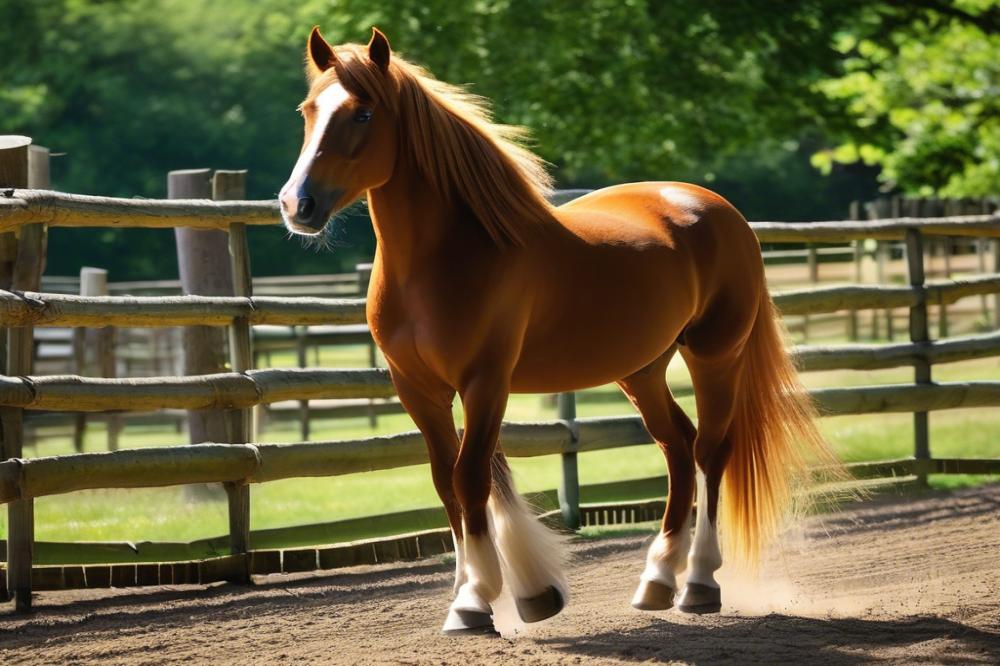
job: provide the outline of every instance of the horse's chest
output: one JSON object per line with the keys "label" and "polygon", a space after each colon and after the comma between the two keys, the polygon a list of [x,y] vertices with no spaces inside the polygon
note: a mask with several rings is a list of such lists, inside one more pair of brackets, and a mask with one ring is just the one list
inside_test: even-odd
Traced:
{"label": "horse's chest", "polygon": [[[380,286],[370,291],[367,309],[368,322],[374,340],[391,364],[400,368],[423,370],[429,367],[441,374],[445,372],[446,360],[459,350],[454,348],[455,331],[463,328],[461,324],[449,326],[449,317],[442,314],[443,307],[439,296],[430,296],[426,293],[410,293],[406,290]],[[451,318],[451,324],[457,323]]]}

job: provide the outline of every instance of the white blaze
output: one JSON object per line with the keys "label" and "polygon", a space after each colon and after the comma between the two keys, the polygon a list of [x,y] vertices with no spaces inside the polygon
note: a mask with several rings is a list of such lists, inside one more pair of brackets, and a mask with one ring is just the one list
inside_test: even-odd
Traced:
{"label": "white blaze", "polygon": [[301,153],[288,180],[282,189],[282,192],[297,191],[301,185],[302,180],[306,177],[315,159],[331,118],[338,108],[349,98],[349,94],[340,83],[334,83],[322,91],[316,98],[316,119],[308,143]]}

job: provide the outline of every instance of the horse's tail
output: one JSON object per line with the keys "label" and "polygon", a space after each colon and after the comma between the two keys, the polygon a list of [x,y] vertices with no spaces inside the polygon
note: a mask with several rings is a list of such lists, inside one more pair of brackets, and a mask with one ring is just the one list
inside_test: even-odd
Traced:
{"label": "horse's tail", "polygon": [[550,586],[555,587],[562,595],[564,602],[568,600],[568,585],[563,571],[566,563],[565,539],[549,529],[539,521],[535,513],[515,489],[510,468],[499,446],[492,460],[492,489],[488,504],[504,579],[517,599],[533,598],[543,592]]}
{"label": "horse's tail", "polygon": [[845,478],[843,468],[816,427],[817,412],[784,346],[774,306],[768,293],[764,290],[749,338],[744,347],[734,418],[729,431],[732,452],[724,473],[719,520],[725,549],[731,558],[753,567],[757,562],[764,546],[776,536],[792,513],[803,511],[809,495],[801,492],[810,482],[809,464],[818,464],[829,471],[831,480]]}

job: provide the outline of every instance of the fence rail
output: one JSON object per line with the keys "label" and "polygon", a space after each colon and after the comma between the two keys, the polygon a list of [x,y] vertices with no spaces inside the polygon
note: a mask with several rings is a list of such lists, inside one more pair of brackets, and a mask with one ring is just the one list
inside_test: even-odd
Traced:
{"label": "fence rail", "polygon": [[[13,290],[0,292],[0,322],[11,334],[10,376],[0,376],[0,409],[4,413],[7,459],[0,463],[0,501],[10,505],[9,582],[21,609],[29,607],[32,576],[44,588],[86,574],[64,566],[59,574],[31,568],[32,498],[90,488],[158,486],[221,481],[229,491],[231,556],[201,563],[176,563],[157,569],[156,581],[244,579],[251,573],[276,570],[272,552],[250,552],[247,484],[308,476],[329,476],[426,463],[426,450],[417,432],[347,441],[276,444],[249,444],[248,408],[278,401],[338,398],[389,398],[394,392],[385,370],[251,370],[250,325],[363,324],[363,299],[250,297],[244,224],[271,224],[278,220],[276,201],[126,200],[17,189],[0,198],[0,232],[19,232],[19,250]],[[930,458],[925,419],[929,410],[1000,405],[1000,382],[932,383],[929,370],[934,363],[996,355],[1000,350],[1000,333],[931,342],[927,339],[926,304],[1000,292],[1000,273],[958,281],[927,283],[922,272],[922,236],[1000,237],[1000,216],[995,214],[942,218],[899,218],[870,222],[752,223],[761,242],[823,243],[869,239],[906,241],[910,286],[846,286],[778,293],[773,298],[784,314],[812,314],[850,309],[907,307],[911,310],[910,343],[875,347],[860,345],[796,348],[795,356],[804,369],[915,367],[914,384],[817,389],[810,393],[826,415],[913,411],[916,431],[914,460],[876,463],[869,473],[922,475],[975,469],[993,473],[1000,469],[998,461],[947,461]],[[227,230],[243,278],[236,297],[81,297],[38,292],[32,273],[40,267],[43,226],[178,227]],[[95,379],[76,376],[33,376],[23,354],[30,353],[31,326],[165,326],[194,324],[231,327],[233,373],[186,377]],[[23,410],[100,411],[166,409],[223,409],[236,416],[236,443],[138,449],[26,459],[20,455]],[[563,478],[557,495],[564,521],[576,526],[584,514],[648,516],[653,509],[601,508],[582,512],[576,468],[576,453],[648,443],[651,439],[638,417],[576,418],[572,394],[561,397],[558,420],[533,423],[506,423],[502,429],[503,447],[510,456],[563,455]],[[379,545],[277,552],[277,570],[304,570],[357,560],[362,550],[377,561],[448,549],[439,534]],[[97,583],[152,581],[151,571],[102,569],[93,571]],[[367,335],[358,327],[350,336]]]}
{"label": "fence rail", "polygon": [[99,327],[107,326],[154,327],[200,325],[213,326],[228,326],[236,318],[245,318],[253,325],[307,325],[356,324],[365,322],[365,300],[356,298],[272,297],[263,296],[245,297],[168,296],[112,296],[92,297],[32,292],[15,292],[0,290],[0,326]]}
{"label": "fence rail", "polygon": [[851,221],[800,222],[796,223],[780,222],[752,222],[751,226],[761,242],[776,243],[828,243],[867,239],[884,240],[904,240],[907,230],[915,230],[926,236],[952,237],[956,236],[1000,238],[1000,215],[990,214],[928,218],[903,217],[861,222]]}
{"label": "fence rail", "polygon": [[933,364],[948,363],[1000,355],[1000,331],[988,334],[943,340],[911,343],[873,345],[855,344],[828,346],[805,346],[793,348],[791,353],[800,371],[822,371],[839,369],[870,370],[907,366],[922,361]]}
{"label": "fence rail", "polygon": [[848,285],[784,291],[773,295],[774,301],[783,314],[816,314],[847,310],[905,307],[912,307],[922,300],[928,303],[952,303],[966,297],[1000,292],[1000,274],[988,274],[968,278],[946,281],[927,282],[920,288],[909,286],[892,286]]}
{"label": "fence rail", "polygon": [[277,201],[220,201],[196,199],[176,199],[164,200],[128,199],[72,194],[43,190],[30,190],[16,189],[0,200],[0,232],[14,230],[25,224],[39,223],[51,227],[171,228],[180,227],[227,230],[233,222],[254,225],[268,225],[277,223],[280,213]]}
{"label": "fence rail", "polygon": [[96,378],[73,375],[53,376],[0,376],[0,405],[35,410],[84,412],[122,410],[187,409],[238,409],[293,399],[384,398],[396,395],[386,369],[305,369],[291,368],[252,370],[242,373],[224,373],[211,375],[128,378]]}

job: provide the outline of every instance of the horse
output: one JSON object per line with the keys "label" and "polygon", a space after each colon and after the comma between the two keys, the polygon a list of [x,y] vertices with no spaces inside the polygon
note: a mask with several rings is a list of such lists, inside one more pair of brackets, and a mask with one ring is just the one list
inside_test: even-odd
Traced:
{"label": "horse", "polygon": [[[744,217],[726,199],[700,186],[675,182],[640,182],[607,187],[555,208],[546,200],[553,184],[543,161],[524,146],[524,130],[493,122],[486,101],[441,81],[392,52],[386,35],[374,28],[369,43],[331,46],[315,26],[308,37],[305,60],[309,92],[299,108],[304,119],[304,141],[297,161],[278,198],[286,227],[295,234],[318,235],[334,213],[365,196],[377,243],[365,311],[372,335],[384,355],[399,399],[426,440],[434,485],[448,516],[456,553],[454,596],[443,626],[445,634],[495,633],[491,609],[506,583],[523,622],[537,622],[558,614],[569,600],[562,539],[544,527],[517,493],[498,439],[509,393],[559,393],[616,382],[637,410],[666,460],[670,485],[662,525],[650,548],[631,605],[647,612],[678,608],[689,613],[719,613],[722,593],[714,575],[723,563],[718,534],[721,528],[728,558],[752,564],[762,548],[778,532],[809,458],[832,458],[814,423],[815,411],[784,348],[765,280],[760,245]],[[666,383],[666,367],[678,351],[688,367],[696,398],[697,428],[678,405]],[[451,410],[456,394],[463,407],[464,429],[459,437]],[[689,569],[679,595],[677,576]]]}

